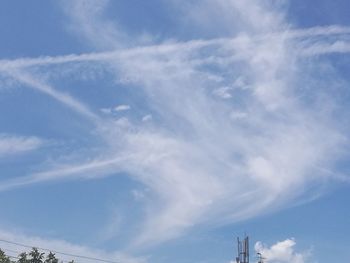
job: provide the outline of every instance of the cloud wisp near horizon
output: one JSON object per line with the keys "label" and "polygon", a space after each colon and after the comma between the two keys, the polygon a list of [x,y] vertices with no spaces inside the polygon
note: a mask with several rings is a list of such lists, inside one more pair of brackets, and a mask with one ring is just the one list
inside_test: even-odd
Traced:
{"label": "cloud wisp near horizon", "polygon": [[[12,88],[28,88],[37,93],[49,97],[74,113],[79,122],[88,123],[91,137],[96,145],[74,150],[70,158],[58,158],[57,162],[46,168],[32,173],[1,181],[0,192],[27,186],[40,182],[78,178],[95,179],[126,174],[144,187],[137,197],[142,200],[142,217],[132,228],[142,229],[137,237],[130,237],[129,250],[160,244],[185,234],[193,228],[233,223],[291,206],[317,197],[326,183],[339,181],[348,183],[350,179],[343,170],[337,169],[337,162],[348,158],[348,123],[334,119],[335,115],[346,115],[349,109],[342,106],[341,94],[345,91],[344,80],[334,69],[331,56],[339,53],[346,54],[350,52],[350,27],[334,25],[301,29],[290,24],[285,15],[285,8],[270,1],[181,1],[182,7],[171,1],[175,13],[183,18],[177,25],[190,24],[199,32],[208,27],[208,32],[192,39],[187,36],[160,39],[148,32],[146,45],[143,38],[135,38],[106,14],[110,1],[82,1],[61,1],[72,34],[88,42],[95,51],[88,53],[0,60],[0,83],[6,83],[10,78]],[[128,100],[102,105],[86,98],[74,88],[66,88],[77,82],[69,82],[73,75],[75,80],[83,81],[87,78],[110,86],[118,93],[128,92]],[[13,137],[18,135],[0,135],[0,159],[5,151],[22,152],[34,151],[41,146],[41,139],[36,137]],[[287,240],[280,246],[287,245],[286,262],[301,262],[301,255],[288,254],[295,241]],[[217,36],[209,29],[214,25],[222,29],[222,35]],[[260,249],[272,255],[275,247],[269,249],[260,244]],[[222,16],[213,18],[210,10],[219,11]],[[197,12],[188,12],[195,7]]]}

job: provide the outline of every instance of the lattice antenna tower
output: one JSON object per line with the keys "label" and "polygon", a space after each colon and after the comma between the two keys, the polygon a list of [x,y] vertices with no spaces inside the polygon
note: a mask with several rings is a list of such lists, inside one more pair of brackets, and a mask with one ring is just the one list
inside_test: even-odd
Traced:
{"label": "lattice antenna tower", "polygon": [[242,240],[241,241],[238,237],[237,240],[237,252],[236,263],[249,263],[249,238],[248,236],[244,236],[246,237]]}
{"label": "lattice antenna tower", "polygon": [[267,259],[265,258],[264,258],[260,252],[257,253],[258,259],[258,263],[264,263],[264,259]]}

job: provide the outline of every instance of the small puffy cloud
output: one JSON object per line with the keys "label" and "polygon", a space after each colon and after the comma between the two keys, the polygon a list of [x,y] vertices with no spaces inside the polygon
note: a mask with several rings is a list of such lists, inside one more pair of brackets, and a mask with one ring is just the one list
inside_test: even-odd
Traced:
{"label": "small puffy cloud", "polygon": [[99,110],[101,111],[101,112],[105,114],[109,114],[113,111],[109,108],[103,108]]}
{"label": "small puffy cloud", "polygon": [[132,108],[128,105],[119,105],[115,107],[114,110],[117,111],[126,111],[131,109]]}
{"label": "small puffy cloud", "polygon": [[264,262],[269,263],[305,263],[308,257],[308,253],[300,253],[296,252],[294,248],[296,244],[295,239],[287,239],[277,243],[269,247],[262,243],[258,241],[255,245],[255,251],[261,254],[264,259]]}
{"label": "small puffy cloud", "polygon": [[149,115],[145,115],[142,119],[143,122],[151,121],[152,119],[152,115],[148,114]]}
{"label": "small puffy cloud", "polygon": [[245,83],[247,82],[241,77],[238,78],[234,81],[233,86],[237,87],[238,88],[245,89],[249,86]]}
{"label": "small puffy cloud", "polygon": [[234,120],[243,119],[247,117],[247,113],[242,111],[232,111],[230,115],[230,118]]}
{"label": "small puffy cloud", "polygon": [[217,89],[216,88],[213,92],[213,94],[221,98],[226,99],[232,98],[232,96],[230,92],[232,91],[232,88],[230,87],[224,86],[226,87],[221,87]]}
{"label": "small puffy cloud", "polygon": [[140,191],[140,190],[135,189],[131,191],[133,197],[135,201],[140,201],[144,199],[145,197],[145,193],[144,191]]}
{"label": "small puffy cloud", "polygon": [[38,148],[43,144],[42,140],[36,137],[29,137],[19,136],[4,134],[0,134],[0,157],[2,156],[15,154],[29,151],[34,150]]}
{"label": "small puffy cloud", "polygon": [[126,128],[130,126],[130,123],[128,118],[123,117],[118,119],[115,122],[115,123],[118,127],[122,127]]}
{"label": "small puffy cloud", "polygon": [[111,114],[116,112],[120,112],[129,110],[132,108],[128,105],[121,104],[123,105],[118,105],[113,108],[101,108],[100,111],[105,114]]}

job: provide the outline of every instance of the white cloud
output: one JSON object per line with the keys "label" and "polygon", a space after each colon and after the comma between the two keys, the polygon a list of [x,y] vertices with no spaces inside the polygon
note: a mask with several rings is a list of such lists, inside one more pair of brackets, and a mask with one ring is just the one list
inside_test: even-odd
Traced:
{"label": "white cloud", "polygon": [[12,77],[16,80],[28,87],[43,93],[49,96],[62,103],[66,106],[88,119],[93,122],[98,122],[99,120],[98,116],[94,113],[85,105],[68,94],[55,90],[53,87],[47,84],[43,81],[39,79],[40,77],[36,78],[30,74],[24,71],[20,71],[11,69],[6,71],[6,75],[7,74]]}
{"label": "white cloud", "polygon": [[36,150],[44,144],[44,141],[36,137],[29,137],[13,135],[5,134],[0,134],[0,157],[7,156],[20,153]]}
{"label": "white cloud", "polygon": [[133,196],[133,197],[136,201],[140,201],[144,199],[145,197],[145,193],[146,192],[135,189],[133,189],[131,192]]}
{"label": "white cloud", "polygon": [[243,119],[247,117],[248,114],[246,112],[238,111],[232,111],[230,115],[231,118],[235,120],[239,119]]}
{"label": "white cloud", "polygon": [[101,108],[100,111],[105,114],[111,114],[112,113],[112,109],[108,108]]}
{"label": "white cloud", "polygon": [[128,105],[119,105],[115,107],[114,110],[117,111],[126,111],[131,109],[132,108]]}
{"label": "white cloud", "polygon": [[[166,52],[166,45],[160,52],[142,52],[128,53],[128,58],[115,62],[119,74],[138,80],[137,85],[145,94],[145,98],[163,122],[156,124],[163,128],[149,131],[133,123],[136,132],[128,132],[123,139],[124,154],[134,155],[123,163],[126,171],[153,191],[158,196],[148,208],[144,228],[135,244],[156,243],[179,235],[194,225],[238,221],[287,204],[291,201],[304,195],[301,189],[314,180],[320,180],[326,176],[317,169],[329,163],[338,155],[337,149],[345,140],[327,116],[319,117],[317,107],[310,111],[309,105],[303,105],[291,84],[300,85],[294,69],[302,66],[297,59],[298,55],[293,50],[294,42],[290,40],[287,34],[273,35],[289,28],[279,10],[257,1],[205,1],[205,4],[193,1],[206,10],[213,10],[218,7],[223,11],[226,18],[235,22],[237,17],[232,14],[238,12],[242,23],[237,30],[245,32],[231,41],[213,42],[202,42],[185,44],[192,49],[181,49],[181,44],[176,44],[176,49]],[[251,113],[239,124],[226,122],[235,106],[216,102],[208,91],[213,87],[200,77],[207,72],[201,69],[200,65],[211,64],[201,53],[203,44],[212,48],[212,64],[220,64],[221,76],[230,76],[234,79],[250,80],[248,89],[241,80],[235,83],[246,88],[240,94],[239,111]],[[229,89],[221,90],[222,84],[213,86],[226,98],[230,96]],[[230,61],[235,67],[226,66],[221,57],[236,57]],[[221,46],[225,52],[216,55],[216,46]],[[262,37],[255,37],[263,32]]]}
{"label": "white cloud", "polygon": [[103,176],[113,174],[120,172],[123,164],[126,160],[132,158],[132,156],[124,156],[120,157],[111,157],[103,159],[97,159],[89,160],[88,162],[70,165],[66,164],[56,164],[55,168],[51,170],[35,173],[28,176],[11,179],[5,182],[0,185],[0,191],[4,191],[10,189],[35,183],[52,180],[58,180],[67,178],[73,176],[79,177],[94,178],[98,176]]}
{"label": "white cloud", "polygon": [[269,263],[303,263],[307,262],[310,257],[310,253],[309,251],[301,253],[295,251],[294,247],[295,247],[296,243],[294,239],[287,239],[277,243],[269,247],[262,243],[258,241],[255,245],[255,251],[261,254],[264,259],[265,257],[264,262]]}
{"label": "white cloud", "polygon": [[[239,21],[229,38],[176,42],[109,52],[7,61],[2,61],[2,70],[35,66],[47,67],[56,63],[69,67],[66,63],[104,61],[117,79],[132,79],[135,85],[135,92],[142,91],[144,102],[157,117],[149,126],[123,117],[114,122],[99,119],[89,108],[73,97],[59,92],[28,74],[14,74],[15,78],[32,87],[51,96],[96,123],[96,134],[107,143],[92,161],[68,164],[1,184],[1,190],[32,183],[74,176],[96,177],[125,172],[146,186],[153,193],[147,201],[143,230],[133,244],[140,245],[158,243],[182,234],[194,225],[207,225],[235,222],[277,209],[307,195],[303,190],[312,188],[313,184],[329,178],[338,179],[333,174],[323,171],[330,169],[347,144],[346,136],[332,118],[332,97],[329,91],[313,84],[312,69],[306,68],[303,62],[304,56],[311,56],[346,48],[339,45],[334,49],[332,35],[338,38],[340,34],[349,34],[349,28],[318,28],[303,30],[287,30],[290,26],[283,18],[279,8],[266,5],[266,1],[191,1],[199,5],[199,24],[212,21],[204,15],[214,10],[224,13],[215,22],[231,27],[239,14]],[[104,4],[98,4],[96,9],[85,0],[72,3],[67,1],[67,5],[76,29],[93,41],[102,42],[100,48],[111,46],[120,48],[120,32],[102,17]],[[305,103],[299,91],[306,81],[315,90],[313,98],[323,95],[329,99],[320,106],[315,103]],[[217,100],[211,91],[215,90],[223,97],[228,98],[231,84],[235,89],[235,96],[230,100]],[[317,43],[327,44],[318,49]],[[102,23],[110,25],[105,31]],[[192,12],[187,16],[198,16]],[[221,78],[207,78],[214,75]],[[142,121],[150,119],[146,115]]]}
{"label": "white cloud", "polygon": [[214,94],[219,97],[223,99],[228,99],[232,98],[232,93],[231,95],[232,88],[230,87],[221,87],[219,88],[214,90],[213,93]]}
{"label": "white cloud", "polygon": [[150,114],[143,116],[142,119],[143,122],[151,121],[153,117],[151,116],[153,115]]}
{"label": "white cloud", "polygon": [[64,0],[62,5],[65,12],[66,12],[69,23],[67,23],[75,36],[80,36],[83,40],[87,40],[95,46],[101,47],[105,49],[111,49],[118,48],[123,45],[127,37],[119,28],[114,21],[114,23],[105,19],[104,18],[104,12],[109,2],[108,0],[80,0],[74,1]]}
{"label": "white cloud", "polygon": [[[242,39],[248,40],[244,34],[229,38],[222,38],[206,40],[200,40],[184,42],[174,42],[149,45],[142,47],[129,47],[119,50],[118,49],[110,51],[79,54],[72,54],[52,57],[48,56],[33,58],[21,58],[10,60],[4,59],[0,60],[0,70],[5,72],[10,70],[19,69],[35,66],[47,66],[59,64],[64,64],[68,67],[69,63],[105,61],[111,62],[113,61],[117,62],[130,56],[138,55],[163,54],[168,54],[169,52],[180,51],[185,52],[199,49],[203,47],[214,45],[223,45],[224,48],[242,48]],[[275,32],[270,34],[250,35],[250,40],[254,42],[258,41],[272,41],[278,38],[285,38],[292,41],[297,47],[299,55],[303,55],[310,56],[338,52],[349,53],[349,45],[348,38],[350,31],[349,27],[332,26],[317,27],[306,29],[290,29],[286,31]],[[221,83],[223,78],[212,74],[207,76]],[[244,80],[239,76],[235,83],[239,85],[244,84]],[[251,52],[256,53],[255,46],[251,46]],[[203,62],[210,60],[201,58]],[[236,57],[236,59],[242,59],[242,57]],[[248,50],[248,46],[244,48]],[[217,62],[220,60],[213,60]]]}
{"label": "white cloud", "polygon": [[105,114],[111,114],[113,113],[127,111],[131,109],[132,108],[128,105],[118,105],[113,108],[101,108],[100,111]]}

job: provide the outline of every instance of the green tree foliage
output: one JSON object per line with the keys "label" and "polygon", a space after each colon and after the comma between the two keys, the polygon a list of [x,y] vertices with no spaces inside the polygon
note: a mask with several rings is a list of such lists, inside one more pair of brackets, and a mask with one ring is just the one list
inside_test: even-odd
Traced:
{"label": "green tree foliage", "polygon": [[29,263],[29,260],[27,258],[28,254],[26,252],[22,252],[24,253],[19,254],[18,258],[17,263]]}
{"label": "green tree foliage", "polygon": [[29,254],[31,257],[32,258],[28,261],[31,263],[43,263],[44,253],[40,253],[38,249],[37,248],[33,248],[31,252]]}
{"label": "green tree foliage", "polygon": [[0,263],[12,263],[9,257],[7,256],[6,256],[5,252],[0,249]]}
{"label": "green tree foliage", "polygon": [[[4,251],[0,249],[0,263],[61,263],[64,261],[61,261],[57,258],[56,257],[54,253],[50,252],[45,256],[45,253],[40,252],[37,248],[33,248],[29,253],[24,252],[19,254],[17,257],[8,257]],[[67,263],[73,263],[76,261],[72,260]],[[13,258],[13,260],[10,259]]]}
{"label": "green tree foliage", "polygon": [[50,252],[47,256],[44,262],[47,263],[58,263],[58,259],[56,258],[54,253]]}

